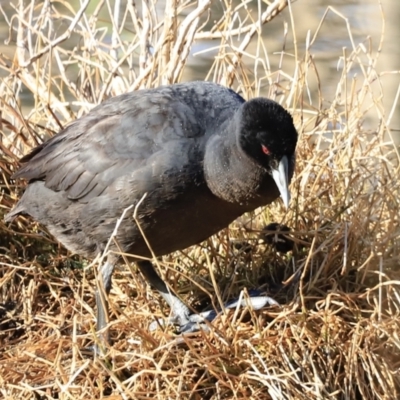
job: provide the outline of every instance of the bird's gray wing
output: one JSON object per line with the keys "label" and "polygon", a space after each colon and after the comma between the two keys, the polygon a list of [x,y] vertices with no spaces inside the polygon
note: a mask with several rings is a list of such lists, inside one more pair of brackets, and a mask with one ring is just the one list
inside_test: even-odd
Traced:
{"label": "bird's gray wing", "polygon": [[108,100],[35,149],[21,160],[23,167],[14,174],[13,178],[24,178],[30,181],[43,180],[46,186],[55,191],[65,191],[71,200],[86,202],[107,190],[120,190],[126,185],[132,184],[141,186],[140,191],[151,190],[151,186],[156,180],[158,185],[166,180],[170,180],[172,185],[183,183],[178,174],[191,174],[196,168],[190,171],[190,163],[201,163],[202,139],[206,130],[196,116],[196,111],[188,105],[182,102],[171,93],[152,91],[139,91],[115,97]]}

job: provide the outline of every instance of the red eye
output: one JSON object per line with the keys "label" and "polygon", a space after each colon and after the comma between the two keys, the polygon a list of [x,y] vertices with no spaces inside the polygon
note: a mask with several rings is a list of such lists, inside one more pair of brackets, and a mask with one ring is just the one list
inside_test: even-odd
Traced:
{"label": "red eye", "polygon": [[268,155],[270,154],[270,150],[264,145],[262,145],[262,150],[264,154]]}

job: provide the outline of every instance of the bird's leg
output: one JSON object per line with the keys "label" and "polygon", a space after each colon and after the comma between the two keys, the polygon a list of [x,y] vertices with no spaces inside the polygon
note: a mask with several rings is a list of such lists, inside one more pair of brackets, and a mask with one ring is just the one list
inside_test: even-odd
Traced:
{"label": "bird's leg", "polygon": [[[167,320],[167,324],[178,324],[180,333],[188,333],[200,330],[209,330],[206,321],[210,322],[218,315],[219,311],[215,310],[204,311],[200,313],[196,314],[191,313],[190,309],[175,295],[170,291],[165,283],[159,276],[154,268],[153,264],[149,261],[139,261],[137,264],[141,272],[150,284],[158,291],[172,309],[173,317]],[[237,307],[244,307],[248,306],[256,310],[260,309],[268,305],[279,305],[275,300],[267,296],[262,296],[258,291],[250,294],[249,299],[236,300],[226,303],[224,307],[230,309]],[[155,330],[158,324],[164,325],[163,320],[156,320],[150,326],[150,330]]]}
{"label": "bird's leg", "polygon": [[138,267],[148,282],[158,291],[168,304],[171,309],[173,314],[173,318],[168,322],[172,323],[176,323],[183,326],[189,322],[189,316],[191,313],[188,307],[175,295],[170,291],[164,281],[159,276],[154,268],[153,264],[150,261],[144,260],[137,262]]}
{"label": "bird's leg", "polygon": [[[98,272],[96,294],[97,318],[97,323],[96,327],[97,333],[107,327],[108,321],[108,295],[111,289],[112,275],[116,262],[109,257],[105,263],[99,266]],[[109,335],[108,330],[106,330],[100,334],[100,340],[103,344],[107,345],[109,342]]]}

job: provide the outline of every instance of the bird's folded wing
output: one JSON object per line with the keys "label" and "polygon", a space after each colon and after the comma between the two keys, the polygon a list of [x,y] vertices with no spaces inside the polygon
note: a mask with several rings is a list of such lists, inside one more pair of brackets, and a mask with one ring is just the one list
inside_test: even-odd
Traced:
{"label": "bird's folded wing", "polygon": [[194,110],[169,94],[146,91],[139,91],[109,99],[94,109],[90,113],[74,122],[65,129],[24,157],[20,162],[24,165],[12,178],[24,178],[30,181],[43,180],[46,186],[55,191],[66,191],[69,199],[85,202],[109,189],[118,190],[124,185],[136,180],[142,181],[142,189],[146,189],[146,181],[150,185],[164,181],[169,179],[179,185],[179,173],[192,175],[190,163],[196,164],[201,161],[201,143],[204,132],[204,128],[196,117]]}

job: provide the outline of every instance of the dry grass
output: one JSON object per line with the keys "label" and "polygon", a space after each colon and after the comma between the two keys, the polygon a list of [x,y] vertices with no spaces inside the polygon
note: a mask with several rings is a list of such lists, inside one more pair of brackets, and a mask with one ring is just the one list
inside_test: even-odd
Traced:
{"label": "dry grass", "polygon": [[[213,39],[215,61],[204,77],[233,87],[249,98],[260,93],[275,98],[293,113],[300,136],[296,177],[292,184],[292,207],[286,215],[279,202],[264,210],[243,217],[231,227],[200,245],[164,258],[162,271],[185,299],[198,298],[216,304],[239,293],[242,287],[257,287],[269,281],[273,296],[283,305],[281,309],[268,309],[258,312],[237,310],[218,317],[209,333],[200,333],[180,339],[168,331],[148,332],[147,326],[164,305],[144,283],[140,274],[123,267],[115,275],[111,299],[113,315],[111,326],[114,342],[107,359],[94,360],[81,354],[81,349],[94,340],[94,273],[85,260],[67,254],[36,222],[21,218],[9,227],[0,221],[0,393],[4,399],[87,399],[91,398],[126,399],[156,398],[161,399],[397,399],[400,395],[399,289],[400,285],[399,202],[398,158],[387,124],[390,114],[383,109],[380,73],[375,67],[378,53],[356,43],[343,57],[336,95],[328,103],[319,98],[311,104],[308,84],[319,77],[312,55],[314,38],[310,38],[305,54],[281,55],[295,61],[293,72],[269,70],[268,56],[260,35],[260,27],[286,7],[286,1],[277,1],[257,14],[255,2],[235,6],[226,1],[217,4],[224,12],[223,18],[217,18],[209,0],[196,2],[168,0],[160,19],[151,1],[125,7],[105,0],[87,8],[89,1],[83,1],[80,11],[64,2],[27,3],[7,16],[10,29],[10,47],[18,43],[13,60],[0,54],[1,82],[1,214],[9,210],[20,194],[24,184],[8,180],[21,155],[108,96],[135,89],[180,81],[186,72],[186,64],[194,41]],[[298,248],[284,257],[259,241],[257,232],[269,221],[283,222],[291,227]],[[26,117],[20,109],[22,97],[33,99],[34,106]],[[232,250],[231,242],[249,242],[251,251]],[[363,127],[369,118],[371,129]],[[216,291],[215,282],[223,289]]]}

